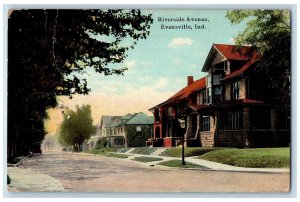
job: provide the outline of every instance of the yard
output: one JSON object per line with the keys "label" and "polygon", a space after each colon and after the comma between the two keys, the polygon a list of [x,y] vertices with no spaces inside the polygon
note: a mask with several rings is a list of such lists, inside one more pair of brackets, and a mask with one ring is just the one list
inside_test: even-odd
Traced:
{"label": "yard", "polygon": [[286,148],[264,148],[242,149],[229,149],[217,150],[209,152],[199,156],[200,159],[202,159],[231,165],[241,167],[264,168],[290,168],[290,148],[288,147]]}
{"label": "yard", "polygon": [[[264,168],[290,168],[290,147],[282,148],[260,148],[242,149],[219,147],[212,148],[192,147],[184,148],[186,157],[196,156],[200,159],[241,167]],[[102,155],[112,157],[122,158],[126,158],[129,156],[121,153],[114,153],[123,149],[121,148],[104,148],[96,150],[86,152],[97,155]],[[179,157],[180,158],[182,154],[182,148],[181,147],[177,148],[169,148],[159,156]],[[139,154],[148,155],[157,149],[155,148],[138,147],[133,150],[130,154]],[[159,159],[154,159],[150,156],[148,157],[139,158],[133,159],[138,161],[145,162],[154,161]],[[176,165],[177,162],[170,162],[170,165]]]}

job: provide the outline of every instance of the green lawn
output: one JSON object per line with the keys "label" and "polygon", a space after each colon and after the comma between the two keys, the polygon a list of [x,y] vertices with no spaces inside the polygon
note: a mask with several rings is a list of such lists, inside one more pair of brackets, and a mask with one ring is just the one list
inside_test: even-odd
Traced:
{"label": "green lawn", "polygon": [[116,152],[121,148],[102,148],[100,149],[88,151],[84,151],[87,153],[93,154],[95,155],[99,155],[111,157],[122,158],[127,158],[128,156],[129,155],[121,154],[114,154],[110,152]]}
{"label": "green lawn", "polygon": [[128,155],[123,154],[111,153],[107,153],[108,158],[109,157],[120,158],[128,158]]}
{"label": "green lawn", "polygon": [[170,167],[174,167],[189,168],[199,168],[208,169],[208,168],[203,166],[187,162],[185,162],[185,165],[182,165],[182,161],[180,160],[170,160],[168,161],[162,162],[157,165],[161,165]]}
{"label": "green lawn", "polygon": [[157,149],[158,148],[153,147],[155,148],[151,147],[138,147],[136,148],[132,151],[129,153],[138,154],[149,155]]}
{"label": "green lawn", "polygon": [[[185,146],[184,151],[185,157],[194,156],[198,156],[206,153],[209,152],[217,150],[225,149],[227,148],[210,148],[194,147],[190,147],[186,148]],[[177,157],[181,157],[182,155],[182,148],[180,147],[178,148],[169,148],[164,152],[159,156]]]}
{"label": "green lawn", "polygon": [[217,162],[230,165],[242,167],[263,168],[290,168],[290,148],[255,148],[251,149],[233,149],[217,150],[206,153],[198,157],[201,159]]}
{"label": "green lawn", "polygon": [[142,157],[135,157],[133,160],[142,162],[146,162],[144,163],[149,162],[164,160],[161,158],[150,157],[144,156],[140,156]]}

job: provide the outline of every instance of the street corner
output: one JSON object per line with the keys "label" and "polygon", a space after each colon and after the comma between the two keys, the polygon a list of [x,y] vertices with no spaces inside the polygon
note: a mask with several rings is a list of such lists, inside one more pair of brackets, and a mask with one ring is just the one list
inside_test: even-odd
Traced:
{"label": "street corner", "polygon": [[7,191],[12,192],[63,192],[64,188],[60,182],[60,181],[50,176],[40,173],[37,172],[30,169],[26,169],[15,167],[8,167],[8,175],[10,178],[10,183],[7,187]]}

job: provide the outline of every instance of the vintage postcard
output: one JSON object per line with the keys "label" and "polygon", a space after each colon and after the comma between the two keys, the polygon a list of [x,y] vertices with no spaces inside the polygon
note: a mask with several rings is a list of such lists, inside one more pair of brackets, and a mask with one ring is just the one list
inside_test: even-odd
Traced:
{"label": "vintage postcard", "polygon": [[269,9],[260,10],[148,9],[11,9],[8,14],[8,71],[7,124],[7,188],[9,192],[106,192],[160,193],[171,192],[214,193],[218,192],[251,193],[290,192],[291,99],[291,10]]}

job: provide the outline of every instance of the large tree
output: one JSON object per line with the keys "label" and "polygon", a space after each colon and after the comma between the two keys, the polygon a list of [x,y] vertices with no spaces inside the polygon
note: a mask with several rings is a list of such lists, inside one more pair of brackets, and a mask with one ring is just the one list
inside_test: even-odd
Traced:
{"label": "large tree", "polygon": [[280,103],[288,107],[290,106],[290,91],[291,45],[291,35],[290,14],[290,10],[235,10],[227,12],[227,18],[234,24],[238,24],[246,21],[246,27],[236,38],[236,45],[240,46],[245,45],[250,45],[255,48],[252,50],[257,50],[261,57],[257,65],[256,71],[260,72],[259,74],[264,76],[264,80],[269,81],[275,80],[279,82],[280,96],[282,98]]}
{"label": "large tree", "polygon": [[46,109],[57,106],[57,96],[64,95],[72,97],[73,94],[87,94],[90,90],[87,85],[87,81],[79,75],[83,73],[86,67],[92,67],[96,72],[108,75],[125,73],[126,67],[111,69],[106,65],[110,63],[122,63],[127,55],[127,50],[134,47],[139,39],[145,39],[149,34],[150,25],[152,21],[151,15],[142,14],[140,10],[14,10],[8,20],[8,155],[9,159],[27,153],[33,143],[41,142],[46,132],[44,128],[44,121],[47,117]]}
{"label": "large tree", "polygon": [[74,110],[68,110],[64,113],[64,117],[63,121],[60,126],[60,130],[59,134],[61,143],[68,146],[73,146],[77,148],[77,152],[82,150],[82,145],[84,141],[90,138],[91,134],[95,132],[96,128],[96,127],[92,125],[93,121],[91,115],[91,106],[89,105],[84,105],[80,108],[77,104],[75,112]]}

